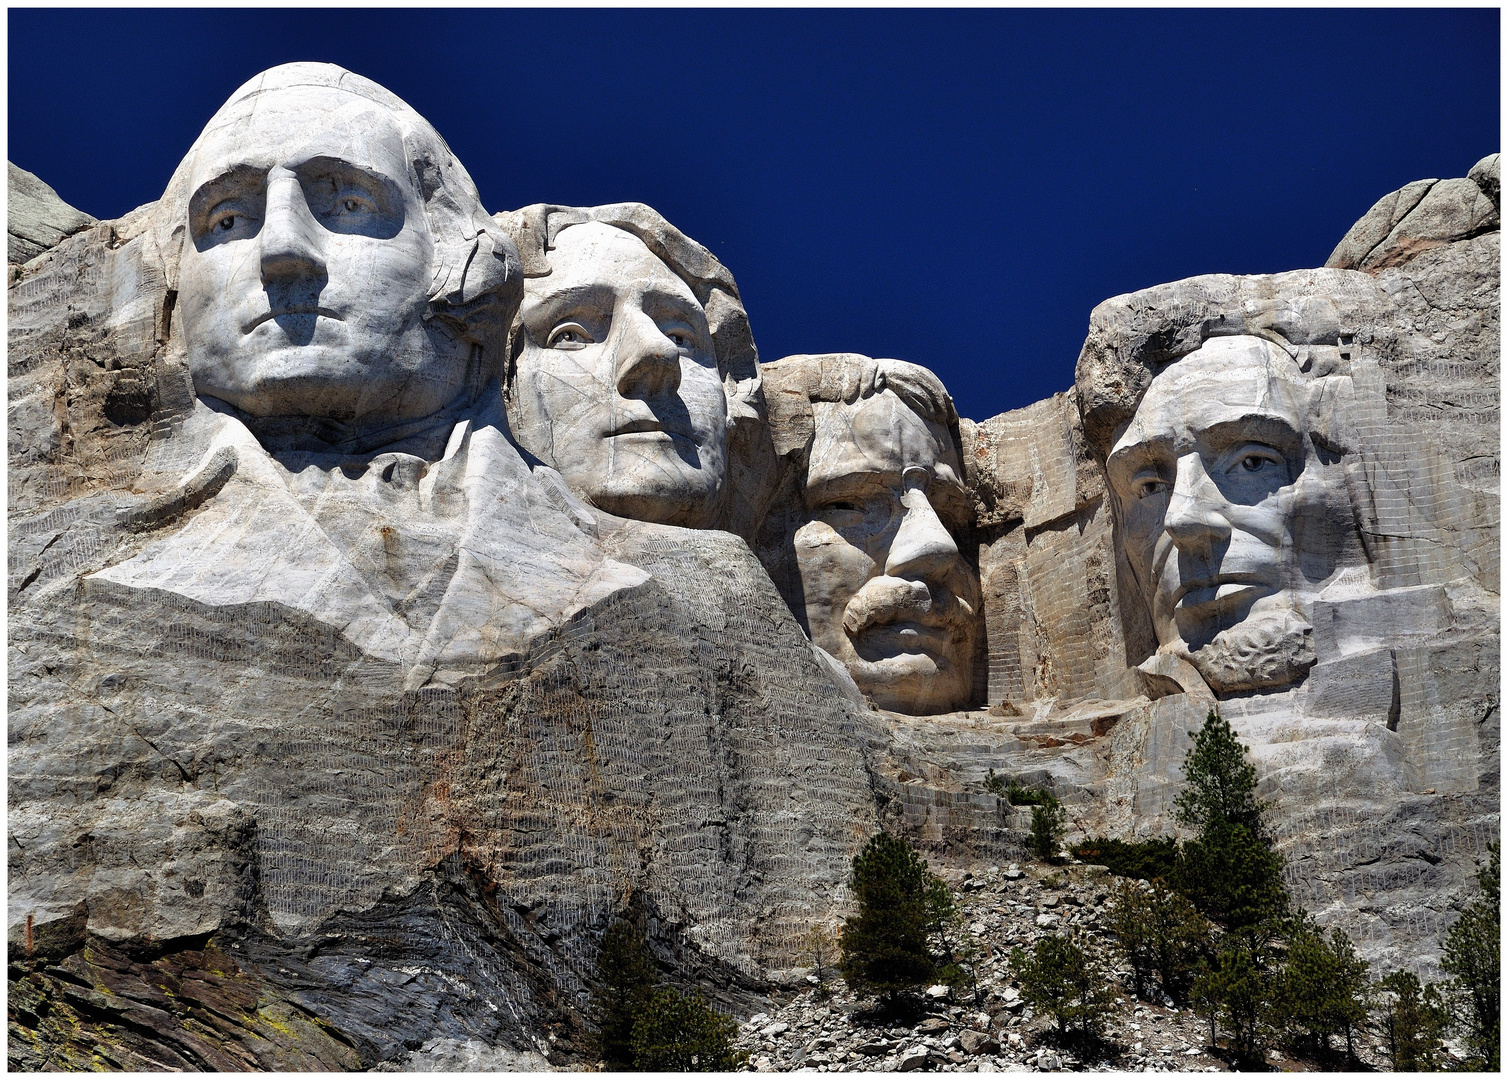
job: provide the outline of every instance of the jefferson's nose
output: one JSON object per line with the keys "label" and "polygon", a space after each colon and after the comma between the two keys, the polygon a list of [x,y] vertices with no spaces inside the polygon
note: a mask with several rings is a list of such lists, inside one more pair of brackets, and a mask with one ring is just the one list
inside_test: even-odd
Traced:
{"label": "jefferson's nose", "polygon": [[268,178],[265,218],[259,231],[261,259],[261,276],[264,284],[324,276],[326,269],[321,250],[323,230],[310,213],[301,185],[292,173],[274,171]]}
{"label": "jefferson's nose", "polygon": [[953,538],[935,511],[927,496],[926,483],[908,483],[901,500],[905,512],[886,559],[885,572],[888,576],[924,580],[939,580],[951,570],[959,558],[959,550]]}
{"label": "jefferson's nose", "polygon": [[1190,453],[1179,459],[1176,468],[1176,475],[1164,518],[1164,528],[1180,550],[1192,554],[1208,554],[1214,546],[1229,540],[1232,526],[1222,512],[1225,500],[1206,472],[1200,454]]}
{"label": "jefferson's nose", "polygon": [[642,312],[631,312],[626,317],[627,324],[619,343],[616,376],[617,390],[623,397],[644,399],[664,396],[675,393],[679,386],[681,372],[679,348],[648,315]]}

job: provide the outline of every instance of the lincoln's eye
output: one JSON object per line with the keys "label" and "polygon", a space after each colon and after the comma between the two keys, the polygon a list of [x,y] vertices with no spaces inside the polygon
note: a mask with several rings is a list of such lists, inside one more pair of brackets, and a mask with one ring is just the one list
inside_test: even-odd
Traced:
{"label": "lincoln's eye", "polygon": [[1254,472],[1259,470],[1272,463],[1269,459],[1256,455],[1247,455],[1241,461],[1242,468],[1247,471]]}

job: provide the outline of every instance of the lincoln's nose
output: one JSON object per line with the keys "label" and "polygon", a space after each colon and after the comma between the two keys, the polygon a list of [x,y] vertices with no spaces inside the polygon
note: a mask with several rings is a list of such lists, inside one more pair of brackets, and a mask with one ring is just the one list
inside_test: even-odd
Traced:
{"label": "lincoln's nose", "polygon": [[269,174],[265,218],[259,233],[262,281],[265,285],[326,276],[326,267],[322,256],[323,230],[310,211],[301,185],[295,175],[288,171],[275,169]]}
{"label": "lincoln's nose", "polygon": [[1199,453],[1190,453],[1179,459],[1175,478],[1162,525],[1179,550],[1188,554],[1208,556],[1216,546],[1228,541],[1232,527],[1223,512],[1226,501],[1205,470]]}

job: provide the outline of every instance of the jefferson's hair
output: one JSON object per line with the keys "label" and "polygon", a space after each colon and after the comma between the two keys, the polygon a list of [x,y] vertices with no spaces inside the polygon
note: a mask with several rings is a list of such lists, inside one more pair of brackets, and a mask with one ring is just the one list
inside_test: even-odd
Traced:
{"label": "jefferson's hair", "polygon": [[[689,287],[705,312],[729,407],[729,422],[742,427],[745,421],[762,425],[764,410],[760,367],[747,316],[731,273],[708,249],[685,235],[650,206],[628,202],[586,208],[537,203],[515,211],[496,214],[494,220],[518,247],[525,277],[541,277],[550,274],[549,255],[561,231],[572,226],[595,221],[628,232],[639,240]],[[523,344],[520,322],[515,318],[512,354],[515,359]]]}
{"label": "jefferson's hair", "polygon": [[329,63],[290,63],[266,70],[241,86],[213,116],[174,173],[154,215],[154,232],[170,288],[176,289],[181,250],[188,239],[189,184],[199,149],[207,138],[232,122],[247,98],[305,87],[323,88],[347,93],[388,110],[401,136],[414,183],[421,196],[435,251],[429,302],[432,315],[443,319],[467,339],[482,347],[484,363],[495,372],[501,365],[508,331],[522,296],[522,272],[516,248],[486,213],[472,179],[435,129],[407,103],[372,81]]}

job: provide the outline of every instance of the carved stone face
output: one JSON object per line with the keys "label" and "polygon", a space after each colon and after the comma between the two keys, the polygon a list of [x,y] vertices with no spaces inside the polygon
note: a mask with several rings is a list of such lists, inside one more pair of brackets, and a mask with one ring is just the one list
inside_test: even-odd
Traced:
{"label": "carved stone face", "polygon": [[1309,627],[1300,616],[1307,594],[1334,569],[1329,500],[1307,426],[1308,389],[1291,360],[1272,344],[1254,337],[1215,338],[1157,375],[1106,462],[1129,562],[1143,591],[1160,644],[1186,650],[1218,691],[1290,682],[1314,658],[1301,641]]}
{"label": "carved stone face", "polygon": [[313,416],[383,423],[427,416],[454,400],[465,389],[470,348],[437,320],[425,322],[435,246],[394,117],[379,105],[330,88],[298,87],[256,95],[200,141],[191,171],[188,234],[181,261],[178,306],[196,390],[257,416]]}
{"label": "carved stone face", "polygon": [[815,430],[804,491],[806,519],[793,536],[811,640],[845,664],[861,690],[879,707],[915,715],[942,712],[965,706],[971,694],[979,592],[977,573],[961,555],[954,536],[967,520],[971,503],[961,480],[961,467],[948,430],[919,416],[890,390],[854,403],[813,403]]}
{"label": "carved stone face", "polygon": [[631,233],[593,221],[563,229],[549,255],[550,275],[528,279],[521,315],[525,337],[509,392],[510,421],[521,444],[599,507],[618,516],[689,527],[708,527],[717,516],[726,475],[727,403],[704,310],[689,287]]}

